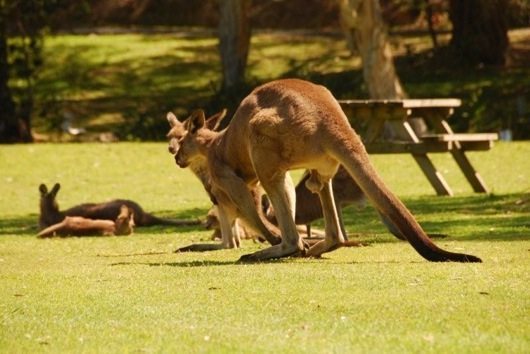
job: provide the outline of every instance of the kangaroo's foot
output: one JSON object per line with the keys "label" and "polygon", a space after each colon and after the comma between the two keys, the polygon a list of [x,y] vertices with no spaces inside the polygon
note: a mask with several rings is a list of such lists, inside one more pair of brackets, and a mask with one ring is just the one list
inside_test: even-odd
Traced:
{"label": "kangaroo's foot", "polygon": [[311,247],[307,252],[306,256],[310,257],[314,257],[318,258],[324,253],[330,252],[342,247],[350,247],[361,246],[363,245],[355,241],[336,242],[336,241],[325,239],[311,246]]}
{"label": "kangaroo's foot", "polygon": [[174,253],[185,252],[199,252],[212,251],[225,249],[222,244],[213,243],[211,244],[192,244],[188,246],[182,247],[174,251]]}
{"label": "kangaroo's foot", "polygon": [[305,256],[307,251],[309,247],[304,241],[299,245],[290,245],[284,244],[275,245],[259,251],[249,254],[244,255],[240,257],[239,262],[251,263],[293,256],[297,257],[301,257]]}

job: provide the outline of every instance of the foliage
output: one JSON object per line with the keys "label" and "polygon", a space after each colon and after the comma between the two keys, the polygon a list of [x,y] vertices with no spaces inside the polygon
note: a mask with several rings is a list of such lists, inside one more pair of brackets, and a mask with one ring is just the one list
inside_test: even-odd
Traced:
{"label": "foliage", "polygon": [[[34,124],[38,132],[57,133],[61,131],[61,125],[65,111],[74,116],[74,123],[96,133],[111,130],[122,139],[131,140],[140,139],[159,140],[165,137],[165,113],[172,109],[181,119],[194,108],[201,107],[212,113],[226,106],[233,112],[243,96],[260,83],[281,77],[300,77],[325,85],[339,98],[362,98],[367,96],[362,77],[359,58],[350,55],[342,37],[276,33],[256,33],[252,39],[245,88],[232,95],[216,95],[220,87],[220,64],[216,46],[218,41],[207,31],[195,30],[187,33],[110,35],[96,34],[88,36],[60,35],[48,37],[44,51],[47,62],[36,85],[37,106]],[[449,65],[442,51],[432,51],[430,37],[404,34],[391,37],[399,76],[410,97],[458,97],[463,99],[463,107],[456,111],[451,123],[458,131],[494,131],[510,127],[517,139],[529,138],[530,108],[523,109],[530,103],[530,79],[528,61],[521,60],[522,64],[513,68],[484,68],[466,69]],[[517,41],[528,38],[527,31],[523,30],[512,33]],[[441,45],[447,42],[447,36],[440,36]]]}
{"label": "foliage", "polygon": [[62,182],[58,200],[63,208],[84,202],[121,197],[135,199],[147,210],[163,216],[190,217],[204,216],[210,203],[198,181],[186,170],[177,169],[164,143],[122,143],[118,144],[44,144],[1,146],[0,151],[0,195],[10,203],[0,203],[0,352],[250,352],[320,353],[325,352],[464,352],[499,353],[528,352],[530,345],[528,314],[530,186],[529,143],[499,143],[490,151],[470,153],[469,157],[494,191],[492,195],[473,195],[448,153],[434,155],[434,162],[458,194],[455,198],[436,197],[411,156],[371,156],[377,169],[429,232],[449,234],[448,238],[435,240],[445,248],[477,254],[486,261],[481,264],[437,264],[424,261],[409,246],[386,233],[370,207],[360,210],[346,209],[348,231],[369,245],[363,248],[338,250],[320,259],[292,259],[249,265],[234,262],[242,254],[264,247],[245,240],[242,250],[181,254],[172,253],[177,247],[209,238],[210,232],[194,227],[176,229],[168,227],[139,228],[131,237],[76,238],[36,240],[38,184]]}

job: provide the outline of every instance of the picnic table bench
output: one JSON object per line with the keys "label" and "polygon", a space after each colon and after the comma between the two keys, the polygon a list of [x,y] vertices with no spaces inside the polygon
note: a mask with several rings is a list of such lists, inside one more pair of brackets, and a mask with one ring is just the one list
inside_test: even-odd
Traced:
{"label": "picnic table bench", "polygon": [[[444,99],[434,99],[369,100],[338,100],[351,124],[361,136],[369,154],[378,154],[408,153],[412,155],[438,195],[453,195],[453,192],[441,173],[437,170],[428,156],[427,153],[451,153],[454,159],[475,192],[482,193],[487,193],[488,189],[482,178],[472,165],[464,152],[469,151],[483,151],[491,149],[493,142],[498,139],[497,133],[454,133],[447,121],[457,107],[461,106],[461,100],[452,98]],[[416,120],[427,126],[428,131],[423,131],[414,128],[412,123]],[[391,131],[391,137],[385,139],[385,131]]]}

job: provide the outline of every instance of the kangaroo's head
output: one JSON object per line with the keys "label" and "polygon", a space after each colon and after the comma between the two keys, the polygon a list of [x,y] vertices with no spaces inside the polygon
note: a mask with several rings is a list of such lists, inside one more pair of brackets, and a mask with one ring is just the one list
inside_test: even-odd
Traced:
{"label": "kangaroo's head", "polygon": [[208,212],[205,220],[204,225],[207,230],[211,230],[220,228],[218,211],[217,206],[214,205]]}
{"label": "kangaroo's head", "polygon": [[194,162],[199,156],[199,143],[197,139],[199,131],[204,128],[209,131],[213,131],[217,130],[221,121],[226,116],[226,109],[206,119],[203,110],[195,110],[187,120],[180,122],[173,113],[169,112],[167,118],[171,128],[167,136],[169,140],[169,152],[174,155],[178,165],[183,168],[188,166]]}
{"label": "kangaroo's head", "polygon": [[40,218],[39,222],[41,227],[45,227],[56,223],[62,221],[63,217],[59,210],[58,204],[56,200],[56,196],[60,188],[60,184],[57,182],[49,192],[45,184],[41,184],[39,187],[40,195]]}
{"label": "kangaroo's head", "polygon": [[122,205],[120,209],[120,213],[115,221],[115,235],[128,235],[132,234],[135,225],[134,220],[134,212],[129,208],[125,205]]}

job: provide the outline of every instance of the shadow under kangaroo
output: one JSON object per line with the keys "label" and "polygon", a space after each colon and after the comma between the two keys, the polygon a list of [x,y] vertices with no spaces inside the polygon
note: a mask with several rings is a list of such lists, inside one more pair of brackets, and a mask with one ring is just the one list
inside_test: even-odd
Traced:
{"label": "shadow under kangaroo", "polygon": [[199,225],[201,220],[184,220],[162,219],[144,211],[140,205],[134,201],[122,199],[118,199],[103,203],[87,203],[78,205],[60,212],[56,197],[61,185],[56,183],[50,191],[44,184],[39,185],[40,197],[40,208],[39,227],[41,230],[61,222],[67,217],[80,217],[88,219],[115,222],[123,212],[123,206],[127,207],[133,217],[134,225],[139,226],[166,225],[182,226]]}

